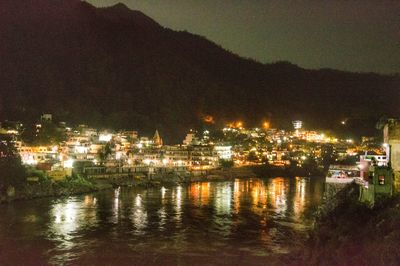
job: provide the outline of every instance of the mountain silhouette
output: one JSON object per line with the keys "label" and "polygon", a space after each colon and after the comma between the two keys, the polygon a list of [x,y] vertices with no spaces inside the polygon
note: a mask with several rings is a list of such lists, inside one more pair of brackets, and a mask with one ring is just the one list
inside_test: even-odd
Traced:
{"label": "mountain silhouette", "polygon": [[163,26],[139,11],[131,10],[122,4],[104,8],[97,8],[87,3],[76,0],[35,0],[27,1],[1,0],[0,8],[0,119],[34,121],[43,113],[52,113],[56,119],[77,124],[84,123],[93,126],[120,129],[136,129],[145,133],[155,132],[156,127],[167,142],[179,142],[190,127],[204,127],[203,116],[213,115],[217,127],[235,119],[243,119],[247,125],[260,125],[263,119],[269,119],[274,126],[289,126],[293,119],[302,119],[308,127],[335,129],[342,119],[355,121],[363,127],[369,126],[382,115],[398,116],[400,112],[400,75],[380,75],[372,73],[352,73],[328,69],[306,70],[288,62],[265,64],[241,57],[200,36],[183,31],[174,31]]}

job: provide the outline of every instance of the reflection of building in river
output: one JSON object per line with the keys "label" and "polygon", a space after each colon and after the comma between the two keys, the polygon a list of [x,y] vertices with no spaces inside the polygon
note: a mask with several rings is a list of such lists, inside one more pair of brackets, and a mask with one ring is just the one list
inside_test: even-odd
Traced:
{"label": "reflection of building in river", "polygon": [[223,186],[217,186],[216,188],[215,195],[215,199],[214,203],[216,212],[218,215],[225,214],[230,214],[231,210],[232,193],[232,189],[229,183],[227,183]]}
{"label": "reflection of building in river", "polygon": [[192,201],[194,205],[198,206],[203,205],[207,205],[209,201],[210,191],[210,183],[208,182],[200,182],[196,183],[191,183],[188,191],[190,200]]}
{"label": "reflection of building in river", "polygon": [[134,234],[144,234],[147,226],[148,220],[147,212],[145,208],[145,206],[142,202],[142,196],[139,194],[137,194],[134,200],[135,203],[133,209],[132,207],[131,220],[135,228],[134,232],[136,233]]}
{"label": "reflection of building in river", "polygon": [[288,185],[288,180],[283,178],[275,178],[273,179],[272,179],[270,184],[268,184],[268,203],[272,205],[272,207],[277,210],[275,211],[278,213],[283,213],[286,211],[287,205],[287,195]]}
{"label": "reflection of building in river", "polygon": [[[318,182],[304,178],[299,177],[293,178],[283,178],[279,177],[266,180],[254,179],[242,180],[244,179],[236,179],[232,185],[227,183],[222,186],[217,186],[212,193],[215,197],[213,202],[215,209],[218,214],[227,214],[231,212],[238,214],[242,206],[250,204],[253,211],[261,215],[267,209],[273,209],[278,213],[283,215],[288,212],[292,213],[299,219],[307,207],[308,202],[312,201],[319,200],[322,194],[321,186]],[[206,205],[209,203],[210,183],[195,183],[190,185],[188,191],[191,202],[197,206]],[[306,197],[315,197],[315,199],[310,199]]]}
{"label": "reflection of building in river", "polygon": [[266,196],[264,183],[260,180],[253,180],[250,184],[251,193],[253,206],[255,207],[259,207],[266,208],[266,204],[267,200],[265,196]]}
{"label": "reflection of building in river", "polygon": [[235,179],[234,184],[234,211],[237,215],[239,213],[240,207],[240,187],[241,183],[239,179]]}
{"label": "reflection of building in river", "polygon": [[306,202],[305,200],[306,190],[307,180],[304,178],[296,177],[295,180],[295,190],[293,202],[293,211],[296,217],[299,218],[299,217],[304,211]]}
{"label": "reflection of building in river", "polygon": [[175,219],[177,223],[177,227],[180,227],[182,222],[182,198],[184,198],[182,194],[182,188],[183,187],[179,186],[178,187],[172,190],[172,198],[174,205],[174,214],[175,212],[174,219]]}
{"label": "reflection of building in river", "polygon": [[50,223],[49,230],[51,231],[52,235],[57,236],[64,246],[68,246],[70,245],[69,241],[73,239],[73,235],[71,235],[82,227],[85,227],[96,224],[98,219],[96,214],[97,202],[96,198],[92,196],[86,196],[82,202],[79,198],[73,197],[67,199],[53,205],[53,207],[50,211],[51,216],[55,219]]}
{"label": "reflection of building in river", "polygon": [[114,190],[114,203],[112,209],[113,207],[113,214],[112,219],[114,223],[118,223],[119,218],[120,200],[120,188],[118,188]]}

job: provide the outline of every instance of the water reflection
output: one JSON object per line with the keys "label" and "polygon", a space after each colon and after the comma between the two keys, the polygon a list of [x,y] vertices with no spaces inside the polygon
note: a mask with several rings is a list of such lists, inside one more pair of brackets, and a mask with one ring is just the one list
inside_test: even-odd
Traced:
{"label": "water reflection", "polygon": [[120,200],[120,188],[118,188],[114,190],[114,197],[113,212],[112,219],[113,223],[118,223],[119,218]]}
{"label": "water reflection", "polygon": [[50,211],[50,215],[53,221],[48,225],[50,225],[49,230],[53,233],[59,236],[65,240],[71,239],[71,235],[82,226],[86,226],[95,225],[97,221],[96,212],[96,198],[91,195],[85,196],[83,202],[79,199],[72,197],[68,199],[57,201],[54,203],[52,208]]}
{"label": "water reflection", "polygon": [[306,191],[306,186],[307,182],[306,178],[302,178],[296,177],[296,189],[294,201],[294,213],[296,216],[296,218],[299,218],[302,214],[304,212],[306,200],[305,201]]}
{"label": "water reflection", "polygon": [[56,245],[54,249],[44,251],[49,254],[53,254],[50,259],[49,262],[57,264],[66,259],[71,259],[81,255],[80,251],[76,252],[70,252],[74,249],[81,247],[81,243],[76,240],[79,238],[78,233],[80,231],[92,227],[96,227],[98,220],[96,213],[97,203],[97,199],[92,195],[86,195],[83,199],[75,197],[61,200],[55,200],[49,212],[50,221],[49,221],[47,230],[44,231],[43,236],[48,240],[52,241]]}
{"label": "water reflection", "polygon": [[[322,200],[323,183],[315,179],[296,177],[298,178],[248,179],[237,179],[233,182],[200,182],[168,188],[141,189],[137,188],[119,188],[112,191],[104,191],[94,194],[55,200],[48,199],[12,204],[6,209],[0,209],[0,246],[10,245],[7,239],[18,239],[21,245],[30,246],[40,243],[37,248],[43,259],[39,264],[76,264],[83,263],[95,264],[102,258],[101,262],[112,264],[125,264],[146,257],[167,259],[166,264],[190,264],[203,258],[206,264],[211,258],[216,263],[226,263],[239,254],[243,256],[265,257],[275,253],[285,253],[292,244],[294,237],[303,237],[301,228],[308,225],[307,214]],[[3,226],[14,220],[12,230],[2,229],[11,227]]]}
{"label": "water reflection", "polygon": [[215,192],[215,200],[214,204],[216,212],[217,215],[230,214],[231,212],[232,191],[231,187],[229,183],[227,183],[222,186],[216,187]]}
{"label": "water reflection", "polygon": [[198,206],[207,205],[209,202],[210,186],[210,182],[196,182],[198,183],[193,183],[189,185],[189,189],[188,190],[191,202],[195,205]]}
{"label": "water reflection", "polygon": [[138,193],[135,198],[135,204],[133,208],[132,209],[132,217],[131,215],[132,222],[134,226],[134,233],[139,235],[143,235],[147,226],[148,220],[147,212],[145,208],[145,206],[142,202],[142,196]]}

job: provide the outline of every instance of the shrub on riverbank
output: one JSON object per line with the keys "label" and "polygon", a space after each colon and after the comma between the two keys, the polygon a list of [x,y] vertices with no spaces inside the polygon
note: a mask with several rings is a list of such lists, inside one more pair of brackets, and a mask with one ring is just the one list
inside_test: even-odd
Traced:
{"label": "shrub on riverbank", "polygon": [[[77,176],[68,177],[64,180],[55,182],[49,178],[45,175],[38,173],[40,176],[38,182],[26,182],[21,186],[16,188],[14,197],[7,197],[5,193],[0,199],[0,203],[3,202],[7,202],[15,200],[29,199],[42,197],[61,196],[65,196],[96,191],[97,187],[91,182],[83,177]],[[34,176],[35,176],[35,173],[29,172]]]}
{"label": "shrub on riverbank", "polygon": [[319,215],[315,225],[315,228],[311,235],[305,258],[306,262],[313,265],[396,265],[400,260],[400,250],[397,245],[400,243],[400,195],[389,199],[383,199],[372,208],[370,208],[366,205],[361,203],[357,200],[357,190],[355,185],[351,185],[339,193],[336,197],[337,205],[333,209]]}
{"label": "shrub on riverbank", "polygon": [[69,177],[71,176],[66,177],[63,181],[61,181],[54,183],[55,186],[61,188],[61,189],[74,190],[79,189],[86,190],[90,190],[90,189],[94,190],[96,189],[94,184],[85,178],[78,175],[72,175],[74,176]]}

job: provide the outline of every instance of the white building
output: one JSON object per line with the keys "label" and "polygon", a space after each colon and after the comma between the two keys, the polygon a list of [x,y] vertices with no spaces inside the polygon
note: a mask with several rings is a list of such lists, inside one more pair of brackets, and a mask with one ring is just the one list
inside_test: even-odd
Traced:
{"label": "white building", "polygon": [[183,139],[183,144],[186,145],[197,145],[199,144],[199,140],[196,135],[196,132],[192,130],[186,135],[186,136],[184,140]]}
{"label": "white building", "polygon": [[303,122],[299,120],[294,120],[296,121],[292,121],[293,126],[295,130],[298,130],[302,128]]}
{"label": "white building", "polygon": [[227,160],[232,160],[232,146],[215,146],[214,149],[217,154],[217,155],[220,159]]}
{"label": "white building", "polygon": [[164,154],[163,163],[168,166],[187,166],[190,164],[189,157],[189,152],[188,147],[184,146],[164,146]]}

